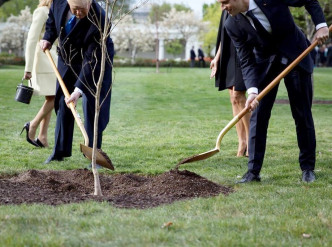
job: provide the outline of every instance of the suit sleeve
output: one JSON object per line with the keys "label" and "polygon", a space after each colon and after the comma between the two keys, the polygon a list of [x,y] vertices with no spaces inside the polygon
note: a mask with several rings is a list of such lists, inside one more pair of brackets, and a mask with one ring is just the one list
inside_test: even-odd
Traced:
{"label": "suit sleeve", "polygon": [[34,12],[33,14],[32,23],[29,30],[26,45],[25,59],[26,61],[25,67],[25,71],[30,72],[32,71],[34,58],[37,45],[44,26],[47,19],[47,15],[43,8],[37,8]]}
{"label": "suit sleeve", "polygon": [[247,39],[247,34],[242,32],[235,27],[240,23],[235,23],[233,18],[227,18],[225,24],[225,28],[235,47],[239,58],[243,77],[244,82],[247,89],[253,87],[259,88],[259,85],[262,79],[258,64],[256,62],[255,56],[253,51],[254,49],[254,45],[251,41]]}
{"label": "suit sleeve", "polygon": [[314,22],[315,26],[322,23],[326,23],[326,22],[323,11],[318,1],[316,0],[284,0],[284,1],[288,6],[297,7],[303,7],[303,5],[310,15],[313,22]]}

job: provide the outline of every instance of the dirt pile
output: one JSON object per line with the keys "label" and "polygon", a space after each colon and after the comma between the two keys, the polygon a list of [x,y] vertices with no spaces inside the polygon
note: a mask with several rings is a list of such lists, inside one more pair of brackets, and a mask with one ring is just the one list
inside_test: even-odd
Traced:
{"label": "dirt pile", "polygon": [[154,207],[163,204],[169,204],[175,201],[199,197],[207,197],[216,196],[222,193],[226,195],[232,192],[232,189],[212,182],[196,174],[186,170],[182,171],[172,170],[157,176],[144,176],[132,174],[122,174],[110,175],[100,174],[100,179],[103,195],[99,197],[93,196],[93,175],[91,171],[86,169],[77,169],[79,170],[60,171],[38,170],[30,170],[13,177],[0,179],[0,205],[31,203],[41,203],[51,205],[55,205],[71,203],[77,203],[89,200],[103,201],[107,201],[117,207],[128,208],[145,208]]}

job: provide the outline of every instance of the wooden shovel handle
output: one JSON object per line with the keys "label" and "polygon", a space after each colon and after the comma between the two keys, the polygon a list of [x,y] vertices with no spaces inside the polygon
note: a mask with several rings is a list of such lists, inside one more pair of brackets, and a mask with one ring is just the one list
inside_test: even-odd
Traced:
{"label": "wooden shovel handle", "polygon": [[[48,58],[55,73],[65,97],[70,98],[70,94],[55,64],[49,49],[46,49],[45,52]],[[76,122],[80,129],[83,135],[85,141],[85,145],[88,146],[89,144],[89,138],[83,124],[81,119],[77,111],[74,103],[72,102],[70,102],[69,106],[71,110]]]}
{"label": "wooden shovel handle", "polygon": [[[264,96],[268,93],[296,66],[302,61],[304,57],[305,57],[317,46],[318,42],[316,39],[308,48],[304,51],[289,65],[267,86],[257,95],[256,100],[261,101]],[[238,119],[240,119],[250,110],[247,108],[245,108],[237,115]],[[330,25],[329,30],[330,33],[332,30],[332,25]]]}

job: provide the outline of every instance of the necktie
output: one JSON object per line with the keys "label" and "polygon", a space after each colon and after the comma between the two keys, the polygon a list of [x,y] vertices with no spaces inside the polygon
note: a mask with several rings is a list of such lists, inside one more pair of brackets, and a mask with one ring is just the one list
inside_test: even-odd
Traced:
{"label": "necktie", "polygon": [[69,33],[75,25],[76,23],[76,19],[75,15],[72,15],[70,19],[68,21],[65,26],[65,31],[67,36]]}
{"label": "necktie", "polygon": [[255,16],[252,12],[253,11],[249,11],[245,14],[251,18],[254,24],[255,28],[259,35],[261,35],[265,37],[270,37],[270,34],[268,32],[263,26],[260,22]]}

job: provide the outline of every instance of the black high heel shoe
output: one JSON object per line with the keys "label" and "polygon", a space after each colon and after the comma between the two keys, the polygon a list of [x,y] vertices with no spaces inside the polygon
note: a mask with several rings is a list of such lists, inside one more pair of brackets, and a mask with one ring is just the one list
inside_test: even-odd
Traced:
{"label": "black high heel shoe", "polygon": [[34,140],[37,145],[42,148],[45,148],[44,144],[37,138]]}
{"label": "black high heel shoe", "polygon": [[29,122],[25,123],[25,124],[20,134],[21,135],[25,129],[26,131],[26,138],[27,142],[33,145],[33,146],[40,147],[37,143],[29,138],[29,134],[30,122]]}

